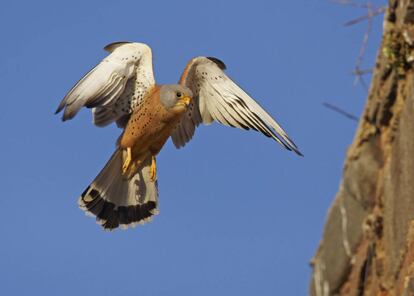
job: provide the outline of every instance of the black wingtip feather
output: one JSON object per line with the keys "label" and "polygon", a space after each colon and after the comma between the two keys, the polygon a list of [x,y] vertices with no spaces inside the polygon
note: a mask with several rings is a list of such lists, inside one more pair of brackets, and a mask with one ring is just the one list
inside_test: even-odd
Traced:
{"label": "black wingtip feather", "polygon": [[293,151],[298,155],[304,157],[304,156],[299,150],[296,144],[288,137],[286,138],[288,139],[290,143],[288,143],[292,151]]}
{"label": "black wingtip feather", "polygon": [[61,112],[65,106],[65,104],[64,100],[62,100],[56,110],[54,114],[57,114]]}
{"label": "black wingtip feather", "polygon": [[110,52],[111,52],[116,49],[116,48],[125,44],[128,44],[133,42],[127,41],[120,41],[118,42],[114,42],[109,44],[104,47],[104,50]]}
{"label": "black wingtip feather", "polygon": [[208,57],[206,58],[213,62],[222,70],[226,70],[227,67],[226,66],[224,62],[217,58],[213,57]]}
{"label": "black wingtip feather", "polygon": [[302,157],[304,157],[304,155],[297,149],[292,150],[298,155]]}

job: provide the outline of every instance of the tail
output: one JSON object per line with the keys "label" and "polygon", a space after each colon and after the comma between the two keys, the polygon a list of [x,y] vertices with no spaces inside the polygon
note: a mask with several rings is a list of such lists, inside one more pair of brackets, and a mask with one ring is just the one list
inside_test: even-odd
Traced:
{"label": "tail", "polygon": [[125,229],[129,226],[134,226],[139,223],[142,224],[151,220],[152,216],[158,214],[158,193],[157,182],[150,181],[150,171],[151,157],[144,160],[140,166],[137,172],[133,177],[129,178],[122,176],[121,171],[123,160],[123,151],[118,149],[112,156],[106,165],[92,183],[88,186],[79,199],[78,204],[86,213],[96,217],[97,222],[106,230],[112,230],[120,226]]}

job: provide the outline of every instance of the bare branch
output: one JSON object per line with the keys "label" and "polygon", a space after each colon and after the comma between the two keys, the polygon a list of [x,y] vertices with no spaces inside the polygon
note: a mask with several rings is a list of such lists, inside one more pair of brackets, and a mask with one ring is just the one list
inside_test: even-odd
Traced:
{"label": "bare branch", "polygon": [[340,114],[348,118],[349,119],[356,121],[359,121],[359,118],[356,116],[352,114],[345,111],[339,107],[336,106],[326,102],[323,102],[323,106],[325,106],[327,108],[339,113]]}
{"label": "bare branch", "polygon": [[369,2],[363,3],[359,3],[354,1],[348,0],[331,0],[331,2],[338,4],[345,5],[353,7],[366,9],[370,6],[374,6],[373,4]]}
{"label": "bare branch", "polygon": [[356,76],[355,80],[354,81],[354,85],[356,85],[359,81],[363,87],[367,90],[368,90],[368,86],[365,81],[363,77],[364,75],[371,74],[373,71],[373,69],[360,69],[356,66],[354,70],[351,73],[351,74]]}
{"label": "bare branch", "polygon": [[373,22],[373,18],[385,12],[386,10],[386,6],[381,6],[379,7],[368,1],[364,3],[358,3],[354,1],[350,0],[330,0],[335,3],[365,9],[367,10],[367,14],[364,15],[352,20],[345,23],[344,26],[350,26],[354,25],[363,21],[367,21],[367,27],[360,48],[358,56],[356,60],[354,69],[351,74],[355,75],[354,85],[360,83],[368,91],[368,87],[363,78],[363,74],[364,75],[371,73],[371,71],[362,70],[361,67],[366,51],[368,44],[370,34],[372,30]]}
{"label": "bare branch", "polygon": [[378,15],[383,14],[386,10],[386,6],[381,6],[383,7],[379,7],[365,15],[359,17],[353,20],[344,23],[344,26],[351,26],[360,22],[367,20],[369,20]]}
{"label": "bare branch", "polygon": [[373,73],[373,68],[368,68],[370,69],[354,69],[351,73],[351,74],[356,75],[364,75]]}

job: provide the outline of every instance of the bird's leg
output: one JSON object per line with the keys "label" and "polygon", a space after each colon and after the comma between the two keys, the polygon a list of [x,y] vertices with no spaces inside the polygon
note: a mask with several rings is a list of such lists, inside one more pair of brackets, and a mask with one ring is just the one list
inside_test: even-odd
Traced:
{"label": "bird's leg", "polygon": [[152,156],[151,160],[150,173],[150,180],[153,182],[155,182],[157,178],[156,160],[155,156]]}
{"label": "bird's leg", "polygon": [[142,156],[141,158],[135,159],[131,162],[128,174],[128,178],[130,178],[135,175],[138,171],[142,162]]}
{"label": "bird's leg", "polygon": [[127,172],[130,166],[132,159],[132,152],[130,147],[127,147],[126,151],[127,153],[126,157],[124,158],[124,162],[122,168],[122,175],[125,175]]}

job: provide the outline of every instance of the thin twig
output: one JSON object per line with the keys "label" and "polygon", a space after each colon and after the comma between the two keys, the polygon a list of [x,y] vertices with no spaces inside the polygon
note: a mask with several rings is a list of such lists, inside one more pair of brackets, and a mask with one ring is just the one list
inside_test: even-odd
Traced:
{"label": "thin twig", "polygon": [[349,119],[356,121],[359,121],[359,118],[356,116],[352,114],[345,111],[339,107],[336,106],[326,102],[323,102],[323,106],[325,106],[327,108],[339,113],[340,114],[348,118]]}
{"label": "thin twig", "polygon": [[364,15],[357,18],[344,23],[344,26],[351,26],[363,21],[368,20],[378,15],[383,14],[386,10],[386,6],[381,6],[383,7],[378,7],[374,10]]}
{"label": "thin twig", "polygon": [[379,7],[368,1],[365,3],[358,3],[351,0],[330,0],[338,4],[346,5],[354,7],[366,9],[367,10],[367,14],[352,20],[345,23],[344,26],[350,26],[354,25],[363,21],[367,21],[367,26],[355,65],[354,69],[352,72],[355,76],[354,85],[356,85],[359,81],[363,87],[368,91],[368,87],[363,78],[364,75],[371,73],[361,69],[361,67],[366,51],[368,44],[370,34],[372,30],[373,22],[373,18],[385,12],[386,10],[386,6],[381,6]]}
{"label": "thin twig", "polygon": [[345,5],[358,8],[362,8],[367,9],[369,5],[373,5],[372,4],[364,3],[359,3],[354,1],[348,0],[331,0],[331,2],[338,4]]}
{"label": "thin twig", "polygon": [[[355,68],[355,73],[359,73],[360,67],[362,63],[363,59],[365,55],[366,49],[368,45],[369,36],[372,29],[372,7],[370,2],[367,2],[367,6],[368,14],[371,16],[367,18],[368,23],[367,26],[360,49],[359,54],[356,61]],[[362,75],[358,74],[358,75],[355,76],[354,85],[355,85],[360,81],[366,90],[368,88],[367,87],[364,80],[363,81]]]}
{"label": "thin twig", "polygon": [[368,90],[368,86],[365,81],[363,77],[365,76],[363,75],[371,74],[373,71],[373,69],[359,69],[357,65],[354,70],[351,73],[351,74],[356,76],[356,78],[354,84],[355,84],[358,82],[360,82],[365,89]]}
{"label": "thin twig", "polygon": [[371,68],[367,69],[356,69],[351,72],[351,74],[356,75],[362,75],[371,74],[373,73],[373,69]]}

